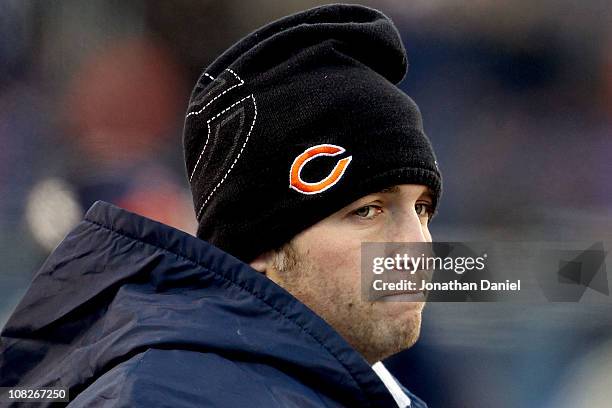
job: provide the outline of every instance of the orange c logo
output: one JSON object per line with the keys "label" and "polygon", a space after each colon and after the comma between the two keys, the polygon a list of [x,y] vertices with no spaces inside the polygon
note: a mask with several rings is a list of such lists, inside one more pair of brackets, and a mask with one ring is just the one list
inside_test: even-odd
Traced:
{"label": "orange c logo", "polygon": [[337,183],[343,175],[345,171],[352,159],[352,156],[347,157],[339,160],[330,174],[321,181],[313,183],[303,181],[301,177],[301,172],[304,166],[310,161],[320,156],[336,156],[345,152],[345,148],[331,144],[321,144],[309,148],[295,158],[290,170],[290,188],[304,194],[315,194],[320,193],[328,189]]}

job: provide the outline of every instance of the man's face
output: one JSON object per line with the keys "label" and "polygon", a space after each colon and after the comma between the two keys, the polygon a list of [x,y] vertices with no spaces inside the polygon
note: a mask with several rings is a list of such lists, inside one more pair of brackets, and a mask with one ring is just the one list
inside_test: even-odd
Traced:
{"label": "man's face", "polygon": [[432,209],[432,200],[427,187],[420,185],[398,185],[364,197],[347,206],[297,235],[279,251],[271,253],[265,266],[256,269],[264,269],[268,277],[287,290],[325,320],[371,363],[382,359],[414,344],[419,335],[423,302],[373,302],[362,299],[360,254],[362,242],[432,242],[428,224]]}

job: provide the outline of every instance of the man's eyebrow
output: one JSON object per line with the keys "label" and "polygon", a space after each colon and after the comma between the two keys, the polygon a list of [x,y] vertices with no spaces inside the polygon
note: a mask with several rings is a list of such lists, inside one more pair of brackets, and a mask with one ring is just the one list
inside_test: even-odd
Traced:
{"label": "man's eyebrow", "polygon": [[391,186],[383,189],[378,192],[378,193],[382,194],[387,193],[395,193],[399,192],[399,188],[396,184],[395,186]]}
{"label": "man's eyebrow", "polygon": [[[395,185],[383,189],[378,192],[379,194],[383,194],[388,193],[386,194],[398,193],[400,190],[399,186]],[[428,198],[433,200],[434,194],[433,190],[429,187],[427,187],[427,189],[423,192],[421,196],[427,198]]]}
{"label": "man's eyebrow", "polygon": [[435,196],[433,191],[432,189],[428,187],[423,194],[425,197],[433,200],[434,196]]}

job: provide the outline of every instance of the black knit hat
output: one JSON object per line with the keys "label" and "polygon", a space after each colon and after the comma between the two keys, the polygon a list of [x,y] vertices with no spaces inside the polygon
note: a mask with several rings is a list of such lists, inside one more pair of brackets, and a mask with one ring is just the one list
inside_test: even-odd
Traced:
{"label": "black knit hat", "polygon": [[421,117],[416,104],[395,85],[404,77],[407,67],[406,54],[397,30],[388,18],[377,10],[355,5],[330,5],[316,8],[278,20],[250,34],[221,55],[200,77],[192,93],[186,117],[183,142],[187,173],[191,187],[199,227],[196,235],[248,263],[266,250],[278,247],[303,230],[363,196],[396,184],[421,184],[431,187],[436,203],[441,193],[441,178],[432,148],[423,131]]}

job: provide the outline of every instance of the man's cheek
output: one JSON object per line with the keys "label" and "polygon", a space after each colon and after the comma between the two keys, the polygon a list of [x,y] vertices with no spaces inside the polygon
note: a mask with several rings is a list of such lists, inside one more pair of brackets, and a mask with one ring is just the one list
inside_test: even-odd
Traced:
{"label": "man's cheek", "polygon": [[312,243],[311,249],[308,255],[311,261],[317,264],[324,270],[328,270],[345,269],[359,262],[359,246],[352,246],[342,245],[341,242],[325,240],[319,240]]}
{"label": "man's cheek", "polygon": [[326,246],[322,245],[316,253],[316,255],[313,253],[311,261],[317,265],[318,269],[327,273],[326,279],[342,280],[344,284],[350,284],[347,279],[353,280],[358,279],[360,270],[360,256],[359,249],[336,246]]}

